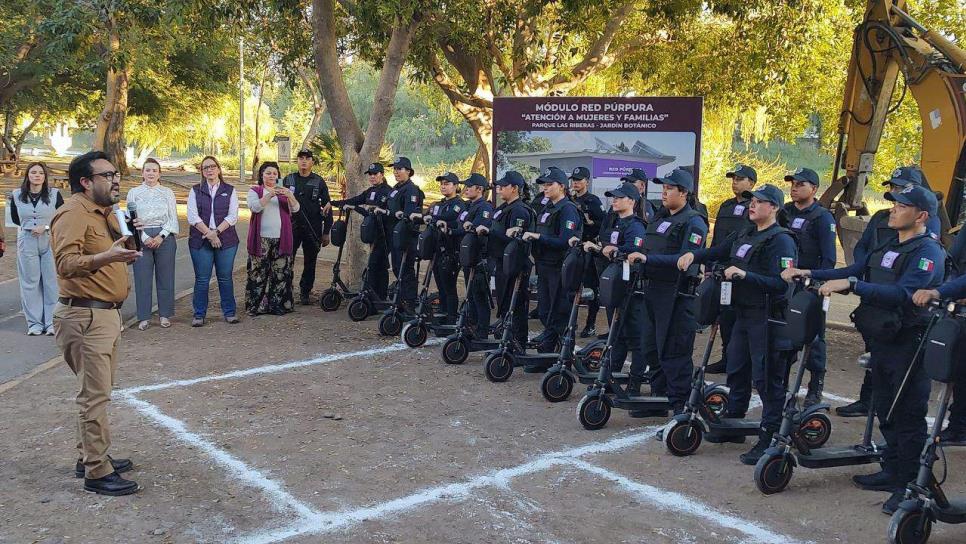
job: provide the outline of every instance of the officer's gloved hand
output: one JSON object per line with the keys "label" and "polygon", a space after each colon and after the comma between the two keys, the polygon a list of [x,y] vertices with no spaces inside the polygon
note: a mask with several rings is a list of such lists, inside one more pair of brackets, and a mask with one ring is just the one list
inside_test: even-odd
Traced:
{"label": "officer's gloved hand", "polygon": [[505,233],[507,237],[513,238],[511,237],[513,237],[522,230],[520,227],[510,227],[512,228],[507,229]]}
{"label": "officer's gloved hand", "polygon": [[[647,258],[646,255],[640,252],[634,252],[629,254],[627,260],[631,263],[646,263]],[[608,247],[613,247],[612,245]]]}
{"label": "officer's gloved hand", "polygon": [[934,289],[919,289],[913,295],[912,300],[915,305],[922,307],[928,305],[930,301],[939,299],[940,295],[938,291]]}
{"label": "officer's gloved hand", "polygon": [[744,279],[746,272],[743,270],[735,266],[730,266],[724,271],[724,275],[725,279],[731,280],[738,279]]}
{"label": "officer's gloved hand", "polygon": [[488,234],[489,230],[488,228],[482,225],[479,226],[475,228],[476,232],[478,235],[484,235]]}
{"label": "officer's gloved hand", "polygon": [[465,221],[463,224],[463,229],[466,231],[471,231],[473,228],[473,223],[469,221]]}
{"label": "officer's gloved hand", "polygon": [[807,277],[806,271],[794,267],[790,267],[785,269],[781,272],[781,276],[783,280],[790,283],[797,279]]}
{"label": "officer's gloved hand", "polygon": [[579,238],[575,236],[573,237],[572,237],[568,240],[568,244],[570,247],[574,247],[578,245],[580,242],[580,238]]}
{"label": "officer's gloved hand", "polygon": [[536,240],[540,239],[540,235],[539,233],[531,232],[525,232],[523,235],[523,240],[526,241],[532,240]]}
{"label": "officer's gloved hand", "polygon": [[393,215],[398,219],[402,219],[404,215],[402,211],[398,211]]}

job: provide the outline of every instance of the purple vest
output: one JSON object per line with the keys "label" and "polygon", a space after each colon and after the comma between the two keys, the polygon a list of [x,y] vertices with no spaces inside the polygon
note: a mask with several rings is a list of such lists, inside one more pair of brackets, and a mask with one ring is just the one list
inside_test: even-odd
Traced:
{"label": "purple vest", "polygon": [[[230,199],[234,188],[229,184],[223,182],[219,185],[217,193],[214,198],[214,212],[216,225],[220,224],[228,214],[230,207]],[[197,211],[200,218],[207,224],[212,212],[212,199],[207,182],[203,182],[192,187],[197,205]],[[232,247],[238,245],[239,240],[234,224],[218,236],[224,248]],[[206,243],[200,230],[193,226],[190,228],[189,245],[190,249],[199,249]]]}

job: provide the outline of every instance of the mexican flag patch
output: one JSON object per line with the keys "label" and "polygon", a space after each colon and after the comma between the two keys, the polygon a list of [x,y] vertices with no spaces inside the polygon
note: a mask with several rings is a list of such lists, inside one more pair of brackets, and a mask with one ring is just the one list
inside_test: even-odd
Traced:
{"label": "mexican flag patch", "polygon": [[925,258],[921,258],[918,263],[917,267],[921,270],[926,271],[933,271],[934,267],[934,263],[932,260]]}
{"label": "mexican flag patch", "polygon": [[830,229],[831,232],[834,233],[836,232],[836,227],[834,223],[833,223],[829,225]]}
{"label": "mexican flag patch", "polygon": [[786,269],[794,266],[794,259],[790,257],[782,257],[781,260],[781,267],[782,269]]}
{"label": "mexican flag patch", "polygon": [[643,238],[639,237],[635,237],[634,240],[634,246],[639,247],[641,247],[643,244]]}
{"label": "mexican flag patch", "polygon": [[701,235],[697,233],[692,233],[689,237],[689,242],[696,245],[702,244],[701,243],[703,239]]}
{"label": "mexican flag patch", "polygon": [[575,229],[576,225],[574,221],[566,221],[565,226],[566,229],[571,230]]}

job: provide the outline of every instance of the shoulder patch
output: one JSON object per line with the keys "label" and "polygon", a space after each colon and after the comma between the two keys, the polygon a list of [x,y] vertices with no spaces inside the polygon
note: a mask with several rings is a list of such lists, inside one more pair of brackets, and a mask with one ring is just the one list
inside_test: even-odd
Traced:
{"label": "shoulder patch", "polygon": [[701,235],[697,233],[692,233],[689,237],[689,242],[693,244],[697,245],[701,244],[703,239]]}
{"label": "shoulder patch", "polygon": [[781,260],[781,268],[784,269],[791,268],[789,267],[794,267],[794,259],[791,257],[782,257]]}
{"label": "shoulder patch", "polygon": [[925,258],[920,258],[917,266],[920,270],[927,271],[933,271],[934,267],[934,263],[931,259]]}

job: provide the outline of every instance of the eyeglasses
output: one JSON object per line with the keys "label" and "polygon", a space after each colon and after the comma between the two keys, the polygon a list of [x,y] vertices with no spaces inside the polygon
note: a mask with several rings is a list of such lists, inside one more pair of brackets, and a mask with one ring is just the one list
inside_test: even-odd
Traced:
{"label": "eyeglasses", "polygon": [[208,171],[213,170],[218,168],[218,166],[214,164],[209,164],[202,167],[203,172],[204,171]]}
{"label": "eyeglasses", "polygon": [[115,178],[120,179],[120,173],[116,171],[105,171],[107,172],[92,173],[89,177],[93,182],[93,178],[98,176],[102,177],[109,182],[113,182]]}

